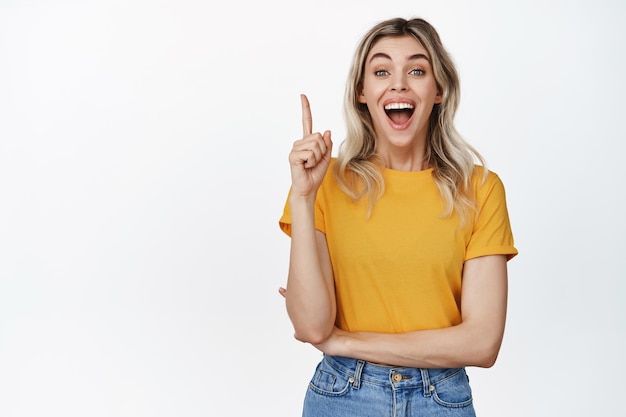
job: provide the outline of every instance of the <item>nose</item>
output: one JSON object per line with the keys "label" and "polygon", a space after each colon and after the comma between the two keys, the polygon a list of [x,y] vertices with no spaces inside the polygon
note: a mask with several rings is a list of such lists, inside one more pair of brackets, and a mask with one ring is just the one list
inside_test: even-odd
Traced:
{"label": "nose", "polygon": [[404,74],[400,73],[400,74],[396,73],[391,79],[390,88],[391,91],[405,91],[408,89],[408,85],[405,78]]}

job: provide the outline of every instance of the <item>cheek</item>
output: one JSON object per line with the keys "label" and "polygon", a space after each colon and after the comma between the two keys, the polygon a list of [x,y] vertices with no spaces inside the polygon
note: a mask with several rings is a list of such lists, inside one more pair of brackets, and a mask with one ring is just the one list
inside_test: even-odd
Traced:
{"label": "cheek", "polygon": [[442,98],[437,87],[435,86],[423,86],[425,87],[421,89],[421,91],[420,95],[427,100],[431,100],[435,103],[440,103]]}

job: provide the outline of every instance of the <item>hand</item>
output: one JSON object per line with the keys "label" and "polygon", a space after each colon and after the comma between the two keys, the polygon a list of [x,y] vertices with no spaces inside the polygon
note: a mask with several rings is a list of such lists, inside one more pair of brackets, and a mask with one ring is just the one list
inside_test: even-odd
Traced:
{"label": "hand", "polygon": [[322,181],[330,163],[332,148],[331,132],[327,130],[323,134],[317,133],[312,133],[312,116],[309,102],[306,96],[301,94],[303,138],[294,142],[292,149],[289,155],[289,160],[291,169],[292,185],[292,195],[296,196],[307,197],[314,195]]}

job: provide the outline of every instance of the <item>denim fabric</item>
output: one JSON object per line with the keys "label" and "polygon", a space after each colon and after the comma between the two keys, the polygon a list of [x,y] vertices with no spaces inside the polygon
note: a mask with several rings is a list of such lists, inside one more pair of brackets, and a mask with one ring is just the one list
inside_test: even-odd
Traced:
{"label": "denim fabric", "polygon": [[318,365],[309,385],[304,402],[303,417],[409,417],[440,416],[475,417],[468,377],[464,368],[444,369],[428,369],[382,366],[350,358],[326,355]]}

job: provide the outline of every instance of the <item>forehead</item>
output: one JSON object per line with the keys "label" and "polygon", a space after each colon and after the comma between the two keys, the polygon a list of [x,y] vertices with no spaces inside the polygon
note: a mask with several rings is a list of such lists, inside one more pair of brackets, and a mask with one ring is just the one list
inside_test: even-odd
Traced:
{"label": "forehead", "polygon": [[372,46],[368,54],[367,59],[368,63],[374,55],[380,56],[380,54],[388,55],[393,58],[408,57],[418,55],[423,55],[430,59],[430,55],[424,46],[415,38],[409,35],[404,35],[400,36],[388,36],[378,39]]}

